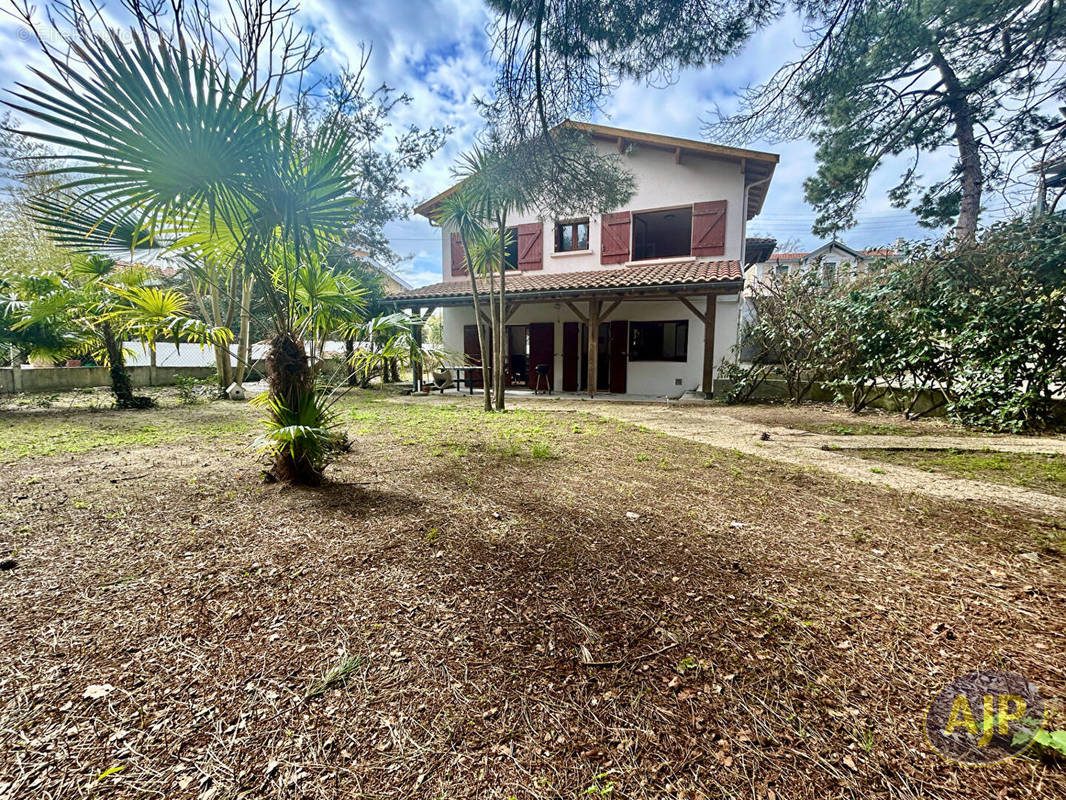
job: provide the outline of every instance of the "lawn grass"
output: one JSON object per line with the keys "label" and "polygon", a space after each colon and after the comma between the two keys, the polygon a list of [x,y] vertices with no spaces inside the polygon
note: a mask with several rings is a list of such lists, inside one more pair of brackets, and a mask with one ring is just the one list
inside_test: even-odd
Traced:
{"label": "lawn grass", "polygon": [[[583,413],[522,410],[485,416],[474,403],[396,402],[376,392],[354,392],[337,407],[353,446],[327,469],[327,485],[309,490],[263,483],[252,443],[258,411],[234,402],[126,413],[54,408],[5,414],[0,453],[12,493],[0,514],[0,605],[0,796],[416,798],[553,800],[593,796],[633,800],[728,797],[1040,798],[1066,794],[1066,773],[1023,758],[979,770],[960,770],[929,750],[921,730],[927,700],[957,672],[984,667],[1019,671],[1050,697],[1066,696],[1061,660],[1064,561],[1051,545],[1064,526],[1025,509],[933,501],[770,462]],[[1048,724],[1066,727],[1059,705]]]}
{"label": "lawn grass", "polygon": [[1066,496],[1066,457],[1059,454],[1004,452],[986,449],[974,450],[912,448],[860,448],[845,451],[864,458],[912,467],[930,472],[941,472],[965,478],[1007,485],[1019,486],[1059,496]]}
{"label": "lawn grass", "polygon": [[855,422],[841,423],[842,422],[820,423],[805,421],[796,422],[794,426],[801,430],[828,435],[849,436],[857,435],[866,436],[918,436],[923,434],[923,430],[914,426],[885,422],[872,422],[857,420]]}
{"label": "lawn grass", "polygon": [[849,412],[843,405],[823,403],[806,403],[798,405],[776,403],[724,407],[723,412],[746,421],[771,427],[783,427],[831,436],[888,436],[917,437],[930,435],[970,436],[981,435],[941,418],[922,418],[908,421],[900,414],[871,409],[857,414]]}
{"label": "lawn grass", "polygon": [[8,463],[26,458],[83,453],[98,448],[152,447],[185,439],[204,441],[220,440],[254,430],[256,421],[243,410],[226,403],[213,404],[182,409],[169,409],[166,415],[154,414],[149,411],[117,411],[106,409],[79,408],[67,410],[0,411],[0,463]]}

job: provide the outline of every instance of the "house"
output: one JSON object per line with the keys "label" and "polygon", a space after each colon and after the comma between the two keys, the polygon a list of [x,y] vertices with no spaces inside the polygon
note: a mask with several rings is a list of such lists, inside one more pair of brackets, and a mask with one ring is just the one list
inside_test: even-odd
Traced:
{"label": "house", "polygon": [[[537,365],[545,365],[554,390],[663,396],[698,390],[711,394],[716,366],[731,356],[738,336],[740,296],[743,288],[747,222],[760,212],[779,157],[774,154],[598,125],[567,122],[587,134],[596,149],[621,153],[636,180],[636,192],[626,208],[563,219],[539,219],[530,213],[512,217],[514,240],[507,279],[507,360],[509,385],[534,385]],[[469,280],[458,233],[442,229],[442,281],[389,296],[397,308],[442,309],[444,346],[481,363]],[[458,187],[453,187],[414,209],[431,220],[441,200]],[[758,258],[765,258],[766,241],[753,243]]]}
{"label": "house", "polygon": [[888,260],[899,259],[898,242],[896,249],[888,248],[857,250],[840,241],[832,240],[809,252],[775,252],[759,263],[753,263],[745,272],[745,287],[747,292],[755,291],[777,277],[818,268],[825,283],[835,283],[852,280],[868,271],[872,265]]}
{"label": "house", "polygon": [[391,294],[399,293],[412,288],[406,281],[389,268],[372,257],[371,253],[367,250],[353,247],[348,250],[351,256],[364,262],[378,272],[383,278],[386,293]]}

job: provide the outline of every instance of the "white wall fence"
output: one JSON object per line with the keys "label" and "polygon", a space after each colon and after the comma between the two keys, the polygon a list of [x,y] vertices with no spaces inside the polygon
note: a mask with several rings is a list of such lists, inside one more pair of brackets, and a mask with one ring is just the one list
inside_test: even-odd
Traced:
{"label": "white wall fence", "polygon": [[[105,366],[81,367],[26,367],[0,368],[0,393],[21,392],[60,392],[75,389],[111,386],[109,371]],[[205,378],[215,375],[214,365],[210,367],[164,367],[136,366],[128,368],[133,385],[138,387],[173,385],[178,376]]]}

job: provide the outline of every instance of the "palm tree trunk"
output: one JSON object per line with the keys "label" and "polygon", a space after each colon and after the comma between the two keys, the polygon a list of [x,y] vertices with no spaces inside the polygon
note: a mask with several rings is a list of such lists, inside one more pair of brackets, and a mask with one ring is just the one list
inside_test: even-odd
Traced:
{"label": "palm tree trunk", "polygon": [[104,346],[108,363],[112,391],[118,408],[125,409],[147,408],[153,405],[153,401],[147,397],[134,395],[130,376],[124,361],[122,343],[115,334],[110,324],[105,322],[99,329]]}
{"label": "palm tree trunk", "polygon": [[496,338],[494,343],[496,368],[494,375],[494,381],[496,389],[495,408],[499,412],[505,410],[505,396],[506,378],[504,361],[506,352],[505,323],[506,295],[506,217],[502,213],[498,219],[500,258],[499,262],[500,286],[496,319]]}
{"label": "palm tree trunk", "polygon": [[[217,344],[213,345],[216,364],[216,378],[218,382],[219,396],[223,396],[229,385],[227,374],[229,359],[228,345]],[[196,280],[191,280],[191,287],[192,293],[200,312],[201,319],[208,325],[215,325],[215,317],[210,311],[200,291]]]}
{"label": "palm tree trunk", "polygon": [[[266,369],[271,396],[295,418],[305,403],[313,401],[314,385],[313,373],[302,342],[290,332],[277,333],[271,340],[266,360]],[[305,453],[286,449],[276,454],[273,467],[274,477],[283,482],[301,485],[319,485],[322,480],[322,472]]]}
{"label": "palm tree trunk", "polygon": [[484,377],[484,388],[488,410],[493,410],[498,372],[496,361],[496,356],[498,339],[496,317],[497,306],[495,299],[495,275],[490,262],[487,269],[489,282],[488,287],[488,300],[490,341],[491,347],[488,353],[482,352],[482,361],[487,367],[487,373]]}
{"label": "palm tree trunk", "polygon": [[347,385],[352,387],[356,386],[358,382],[358,378],[356,370],[352,363],[354,355],[354,339],[351,335],[345,338],[345,353],[346,379]]}
{"label": "palm tree trunk", "polygon": [[[219,370],[219,381],[222,392],[226,391],[233,381],[232,365],[228,345],[216,347],[216,363]],[[218,281],[213,279],[208,287],[208,294],[212,323],[216,327],[223,326],[220,303]]]}
{"label": "palm tree trunk", "polygon": [[234,369],[233,381],[240,386],[246,376],[250,352],[250,331],[251,315],[250,311],[253,287],[253,279],[249,276],[242,281],[242,293],[240,311],[240,320],[237,355],[237,363]]}
{"label": "palm tree trunk", "polygon": [[481,315],[480,300],[475,273],[467,241],[461,236],[471,288],[475,322],[482,365],[482,378],[484,394],[484,411],[491,412],[492,406],[489,386],[485,369],[486,359],[488,355],[486,349],[486,339],[483,320]]}

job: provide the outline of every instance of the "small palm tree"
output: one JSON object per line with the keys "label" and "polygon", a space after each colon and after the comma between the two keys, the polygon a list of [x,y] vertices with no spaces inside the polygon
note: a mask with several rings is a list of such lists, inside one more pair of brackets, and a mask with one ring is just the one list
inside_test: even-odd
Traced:
{"label": "small palm tree", "polygon": [[25,134],[65,148],[65,163],[42,167],[44,172],[62,179],[49,203],[37,204],[40,221],[63,245],[99,250],[99,244],[164,247],[192,261],[238,262],[255,283],[271,328],[266,364],[270,395],[267,406],[278,445],[273,451],[275,477],[289,482],[316,483],[321,479],[321,460],[315,456],[327,426],[315,385],[315,372],[302,338],[311,329],[300,279],[341,240],[359,211],[354,179],[355,147],[343,127],[326,125],[313,132],[303,131],[292,117],[283,117],[269,100],[220,71],[207,53],[194,54],[184,44],[151,46],[135,31],[126,42],[85,32],[76,33],[77,64],[52,61],[53,74],[38,73],[46,86],[20,86],[9,106],[53,128]]}
{"label": "small palm tree", "polygon": [[75,260],[65,272],[41,274],[22,283],[23,296],[13,310],[17,320],[12,327],[17,331],[50,330],[62,345],[51,349],[51,357],[86,352],[109,369],[112,390],[118,408],[145,408],[152,404],[150,398],[134,395],[129,373],[126,367],[123,342],[136,339],[152,349],[160,339],[206,343],[228,341],[231,335],[228,329],[213,329],[190,317],[187,298],[179,292],[146,285],[148,272],[139,265],[120,265],[113,259],[93,254]]}

